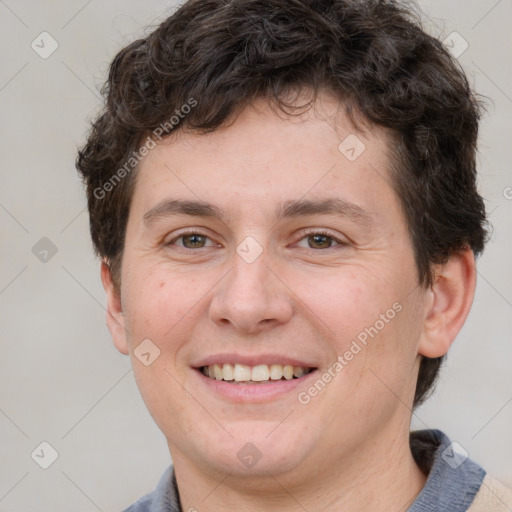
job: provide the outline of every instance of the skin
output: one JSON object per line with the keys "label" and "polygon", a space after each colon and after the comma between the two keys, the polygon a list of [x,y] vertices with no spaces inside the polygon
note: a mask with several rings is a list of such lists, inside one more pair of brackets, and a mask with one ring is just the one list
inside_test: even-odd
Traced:
{"label": "skin", "polygon": [[[469,313],[475,285],[474,256],[469,249],[453,256],[445,265],[437,267],[435,284],[427,289],[418,285],[412,245],[398,197],[391,186],[390,135],[376,126],[357,132],[334,98],[323,92],[309,112],[295,118],[273,112],[263,99],[242,111],[231,124],[206,135],[180,131],[150,151],[139,168],[128,222],[122,263],[120,296],[116,293],[107,264],[102,264],[102,278],[108,299],[107,322],[117,349],[131,356],[136,380],[145,403],[168,442],[175,467],[183,510],[297,511],[302,510],[349,511],[406,510],[427,480],[414,462],[408,444],[412,405],[421,354],[431,358],[445,354]],[[204,384],[193,364],[210,354],[283,354],[313,363],[321,376],[366,328],[371,326],[397,302],[403,307],[306,406],[297,397],[312,385],[302,381],[296,389],[271,400],[250,403],[221,397]],[[283,201],[334,198],[356,204],[371,216],[371,226],[363,224],[344,214],[318,214],[276,219],[275,210]],[[225,211],[224,219],[186,215],[160,215],[144,222],[146,213],[167,199],[202,200]],[[355,134],[365,145],[365,151],[352,163],[337,148],[349,134]],[[253,263],[246,263],[235,250],[248,235],[254,238],[264,251]],[[147,367],[136,358],[133,350],[147,338],[161,351],[159,357]],[[248,441],[257,447],[262,458],[249,469],[236,455]],[[207,237],[197,247],[181,237],[185,228]],[[318,229],[328,230],[333,239],[312,239]]]}

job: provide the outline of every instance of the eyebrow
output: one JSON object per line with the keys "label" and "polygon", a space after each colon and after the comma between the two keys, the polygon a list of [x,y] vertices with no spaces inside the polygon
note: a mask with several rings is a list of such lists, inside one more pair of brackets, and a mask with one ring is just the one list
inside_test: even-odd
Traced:
{"label": "eyebrow", "polygon": [[339,198],[328,198],[320,200],[300,200],[288,201],[279,207],[276,216],[278,220],[286,218],[319,214],[333,214],[348,218],[357,223],[367,227],[371,227],[375,225],[374,217],[359,206]]}
{"label": "eyebrow", "polygon": [[[348,202],[339,198],[329,198],[320,200],[294,200],[286,201],[277,207],[275,214],[276,220],[279,221],[288,218],[319,214],[333,214],[345,217],[363,226],[370,227],[376,225],[373,216],[356,204]],[[225,222],[227,217],[225,211],[216,206],[203,201],[195,200],[166,199],[145,213],[143,217],[144,224],[148,225],[159,219],[177,215],[186,215],[200,217],[215,218]]]}

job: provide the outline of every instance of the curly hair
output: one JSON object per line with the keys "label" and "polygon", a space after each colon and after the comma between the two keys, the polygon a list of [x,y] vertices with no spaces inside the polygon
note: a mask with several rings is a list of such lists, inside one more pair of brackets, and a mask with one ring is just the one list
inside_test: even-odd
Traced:
{"label": "curly hair", "polygon": [[[147,144],[182,128],[207,133],[221,126],[258,97],[290,114],[295,108],[287,99],[291,91],[313,91],[313,100],[304,106],[309,109],[320,89],[333,92],[349,115],[388,129],[393,138],[391,181],[401,203],[413,245],[419,285],[432,286],[434,265],[446,262],[451,255],[469,247],[478,257],[487,241],[485,206],[476,186],[476,145],[481,106],[459,65],[438,40],[426,33],[409,9],[387,0],[189,0],[145,38],[136,40],[118,53],[110,67],[109,77],[103,89],[105,108],[92,125],[85,147],[79,150],[76,165],[86,185],[92,239],[97,254],[109,262],[116,287],[120,287],[120,270],[126,228],[140,150],[145,139]],[[415,407],[426,399],[436,380],[443,358],[422,358],[414,402]],[[168,122],[173,115],[179,122]]]}

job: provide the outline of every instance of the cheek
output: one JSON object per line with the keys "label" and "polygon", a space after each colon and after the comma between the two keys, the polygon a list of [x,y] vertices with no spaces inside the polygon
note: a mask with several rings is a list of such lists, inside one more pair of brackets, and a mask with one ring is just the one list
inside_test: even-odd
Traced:
{"label": "cheek", "polygon": [[298,298],[300,303],[304,305],[305,314],[315,322],[320,330],[341,350],[364,329],[371,326],[379,319],[381,314],[387,311],[397,299],[398,293],[386,283],[377,280],[369,270],[364,268],[347,267],[336,269],[336,274],[332,272],[314,275],[295,276],[293,289]]}
{"label": "cheek", "polygon": [[145,268],[140,264],[134,273],[127,273],[124,281],[126,302],[123,306],[133,347],[137,345],[142,339],[150,338],[163,347],[164,340],[168,340],[172,331],[187,315],[191,313],[201,297],[201,291],[197,285],[196,278],[189,275],[185,277],[175,273],[170,273],[162,264],[157,264]]}
{"label": "cheek", "polygon": [[371,389],[378,387],[385,389],[384,385],[377,380],[382,375],[382,380],[400,388],[402,384],[409,381],[412,366],[416,357],[416,347],[419,334],[418,319],[407,295],[402,290],[407,288],[402,279],[391,280],[388,273],[382,271],[383,278],[379,279],[377,273],[371,272],[369,268],[340,269],[336,277],[329,275],[317,276],[315,280],[309,279],[307,286],[299,278],[296,282],[295,288],[297,295],[305,306],[304,310],[331,346],[334,357],[343,356],[343,369],[340,373],[341,378],[335,380],[354,393],[353,386],[364,384],[368,399],[372,397]]}
{"label": "cheek", "polygon": [[[190,322],[188,316],[197,300],[193,283],[187,293],[183,293],[183,278],[167,275],[161,265],[156,265],[150,268],[139,265],[136,272],[126,274],[124,282],[126,301],[124,306],[125,310],[126,326],[129,336],[130,355],[135,378],[142,397],[150,414],[161,429],[165,432],[177,427],[178,423],[186,422],[187,418],[181,414],[187,400],[182,386],[186,386],[186,376],[181,368],[176,368],[176,354],[189,337]],[[150,353],[151,361],[146,365],[143,359],[139,359],[141,352],[139,345],[145,340],[150,340],[149,348],[143,350]]]}

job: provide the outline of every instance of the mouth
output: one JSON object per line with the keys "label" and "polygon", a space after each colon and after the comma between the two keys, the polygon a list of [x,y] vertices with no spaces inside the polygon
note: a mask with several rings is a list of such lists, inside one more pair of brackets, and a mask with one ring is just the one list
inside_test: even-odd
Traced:
{"label": "mouth", "polygon": [[273,383],[280,381],[288,381],[300,379],[313,372],[316,368],[312,367],[286,365],[278,364],[260,364],[253,366],[237,363],[234,364],[228,363],[222,364],[212,364],[197,368],[204,376],[216,381],[223,381],[230,384],[239,385],[261,385]]}

